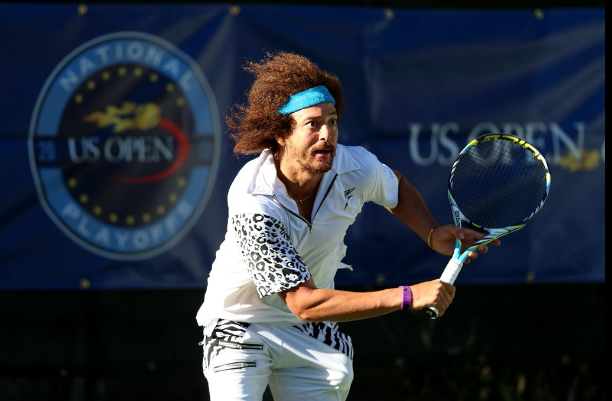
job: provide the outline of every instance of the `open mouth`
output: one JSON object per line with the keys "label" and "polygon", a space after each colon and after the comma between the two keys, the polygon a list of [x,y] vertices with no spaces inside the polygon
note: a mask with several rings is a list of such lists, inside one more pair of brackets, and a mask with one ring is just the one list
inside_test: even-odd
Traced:
{"label": "open mouth", "polygon": [[333,150],[331,149],[317,149],[313,151],[313,155],[316,156],[323,156],[331,154]]}

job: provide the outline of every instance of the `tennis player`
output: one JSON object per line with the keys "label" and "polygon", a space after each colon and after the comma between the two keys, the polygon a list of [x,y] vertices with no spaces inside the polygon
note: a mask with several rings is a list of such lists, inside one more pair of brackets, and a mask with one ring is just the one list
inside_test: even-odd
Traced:
{"label": "tennis player", "polygon": [[[236,105],[227,120],[236,155],[258,155],[239,171],[229,190],[227,232],[211,269],[204,301],[197,315],[197,322],[204,327],[203,366],[211,401],[261,400],[268,385],[275,400],[346,400],[353,377],[351,338],[339,331],[338,322],[371,318],[405,309],[419,309],[432,304],[443,315],[455,296],[455,286],[436,280],[371,292],[349,292],[334,289],[334,278],[338,269],[347,267],[342,261],[346,252],[344,236],[366,202],[373,202],[389,210],[435,251],[445,255],[452,255],[456,235],[469,247],[483,235],[451,225],[439,226],[417,190],[398,172],[381,163],[376,156],[361,147],[344,146],[338,143],[340,118],[344,109],[344,99],[339,78],[321,69],[307,58],[291,53],[268,53],[261,62],[248,62],[244,67],[255,79],[248,93],[248,105]],[[487,246],[469,254],[472,259],[487,251]]]}

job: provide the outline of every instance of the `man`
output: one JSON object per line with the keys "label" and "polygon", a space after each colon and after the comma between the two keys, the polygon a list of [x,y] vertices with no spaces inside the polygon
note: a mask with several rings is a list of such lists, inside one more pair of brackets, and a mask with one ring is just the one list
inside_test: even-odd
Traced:
{"label": "man", "polygon": [[[338,330],[337,322],[370,318],[405,309],[435,306],[442,317],[455,295],[455,287],[439,280],[373,292],[350,292],[334,290],[334,277],[346,253],[343,237],[367,201],[374,202],[388,209],[437,252],[451,256],[457,235],[467,247],[481,235],[452,225],[439,226],[416,189],[398,172],[394,172],[362,147],[347,147],[338,143],[338,121],[344,109],[344,100],[339,80],[304,57],[291,53],[281,52],[269,55],[259,63],[249,62],[244,69],[256,76],[248,94],[248,105],[239,105],[227,119],[237,155],[260,154],[241,169],[231,186],[228,196],[229,215],[226,235],[211,270],[204,302],[197,316],[198,323],[204,327],[204,369],[212,401],[261,400],[268,384],[275,400],[346,400],[353,376],[351,339]],[[478,252],[487,253],[487,246],[481,246]]]}

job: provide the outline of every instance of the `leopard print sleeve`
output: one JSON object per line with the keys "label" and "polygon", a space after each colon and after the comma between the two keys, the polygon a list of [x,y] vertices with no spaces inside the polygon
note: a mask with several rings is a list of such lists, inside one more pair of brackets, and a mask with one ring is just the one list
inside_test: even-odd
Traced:
{"label": "leopard print sleeve", "polygon": [[249,271],[260,297],[268,296],[294,287],[310,279],[310,273],[307,267],[293,246],[282,222],[270,216],[263,214],[241,214],[232,217],[231,223]]}

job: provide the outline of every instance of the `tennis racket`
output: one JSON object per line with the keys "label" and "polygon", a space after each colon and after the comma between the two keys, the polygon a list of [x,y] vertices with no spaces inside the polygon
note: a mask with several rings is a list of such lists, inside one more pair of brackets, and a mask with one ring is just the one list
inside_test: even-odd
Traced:
{"label": "tennis racket", "polygon": [[[551,177],[547,161],[535,147],[519,137],[502,134],[487,134],[474,139],[461,151],[453,165],[449,176],[448,187],[448,197],[455,225],[459,227],[465,226],[486,235],[461,253],[462,242],[456,238],[454,254],[441,275],[440,280],[453,285],[470,251],[476,250],[479,245],[487,244],[503,236],[523,228],[542,209],[550,189]],[[422,310],[426,316],[435,320],[439,312],[435,306],[428,306]]]}

